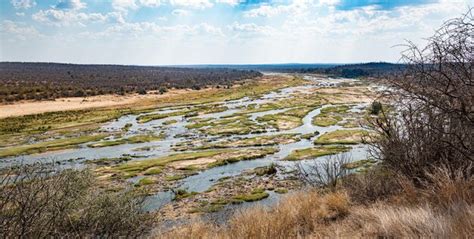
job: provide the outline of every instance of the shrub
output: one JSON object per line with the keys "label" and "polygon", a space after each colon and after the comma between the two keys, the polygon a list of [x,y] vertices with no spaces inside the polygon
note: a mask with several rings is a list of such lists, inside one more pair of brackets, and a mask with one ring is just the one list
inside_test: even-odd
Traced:
{"label": "shrub", "polygon": [[20,237],[32,238],[57,237],[136,237],[145,235],[153,223],[151,215],[142,212],[142,205],[144,198],[144,194],[138,191],[130,190],[115,192],[99,189],[95,183],[93,174],[89,171],[66,170],[61,172],[53,171],[43,165],[31,165],[9,170],[0,180],[1,189],[0,194],[0,234],[7,238]]}

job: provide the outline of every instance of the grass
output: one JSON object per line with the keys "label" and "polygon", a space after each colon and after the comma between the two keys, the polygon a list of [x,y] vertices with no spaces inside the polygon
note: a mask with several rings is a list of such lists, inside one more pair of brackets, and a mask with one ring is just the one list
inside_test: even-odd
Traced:
{"label": "grass", "polygon": [[309,159],[311,159],[323,156],[329,155],[336,154],[349,151],[351,147],[332,145],[327,145],[329,146],[322,146],[303,149],[301,149],[293,150],[288,156],[284,158],[284,160],[293,161]]}
{"label": "grass", "polygon": [[276,194],[277,193],[280,194],[284,194],[288,193],[288,189],[284,188],[278,188],[274,190]]}
{"label": "grass", "polygon": [[177,120],[169,120],[165,121],[161,124],[166,125],[170,125],[174,124],[178,122]]}
{"label": "grass", "polygon": [[99,147],[106,147],[119,145],[128,143],[129,144],[133,144],[149,142],[162,140],[166,137],[163,133],[159,135],[148,134],[146,135],[136,135],[126,138],[119,139],[117,140],[111,140],[96,142],[98,143],[89,144],[88,147],[96,148]]}
{"label": "grass", "polygon": [[138,187],[143,186],[150,185],[155,183],[157,182],[153,179],[148,177],[145,177],[141,179],[134,185]]}
{"label": "grass", "polygon": [[103,158],[91,160],[87,160],[86,163],[90,164],[103,165],[112,165],[121,163],[126,162],[131,160],[131,157],[119,157],[115,158]]}
{"label": "grass", "polygon": [[309,133],[301,135],[301,138],[304,139],[308,139],[308,140],[315,136],[319,135],[319,132],[317,131],[313,133]]}
{"label": "grass", "polygon": [[269,154],[272,154],[278,152],[278,148],[268,147],[267,148],[253,149],[250,150],[246,149],[241,151],[243,153],[237,153],[228,157],[221,159],[218,160],[213,163],[208,164],[207,167],[208,168],[216,167],[226,165],[232,163],[238,162],[244,160],[249,160],[263,157]]}
{"label": "grass", "polygon": [[138,117],[137,118],[137,122],[140,123],[146,123],[155,120],[162,119],[175,116],[179,116],[187,114],[190,111],[188,110],[181,110],[179,111],[167,113],[158,113],[142,115]]}
{"label": "grass", "polygon": [[257,121],[268,124],[273,127],[279,130],[287,130],[295,128],[302,125],[303,124],[301,118],[294,116],[287,115],[281,114],[268,114],[270,115],[265,115],[257,118]]}
{"label": "grass", "polygon": [[264,239],[279,238],[428,238],[471,238],[473,234],[472,229],[474,222],[474,208],[468,203],[453,204],[446,208],[436,208],[426,203],[402,205],[385,201],[367,205],[356,205],[352,203],[350,198],[345,192],[332,192],[323,194],[319,191],[301,191],[286,196],[276,205],[269,208],[262,206],[256,206],[240,211],[232,216],[224,226],[217,226],[202,219],[176,228],[158,236],[158,238],[224,238],[228,239],[241,238],[260,238]]}
{"label": "grass", "polygon": [[296,142],[298,138],[298,134],[279,134],[281,135],[260,136],[231,140],[226,140],[210,143],[206,143],[202,145],[192,145],[189,147],[184,146],[183,149],[187,149],[200,150],[204,149],[223,148],[249,147],[263,146],[267,146],[285,144]]}
{"label": "grass", "polygon": [[264,192],[263,188],[258,190],[255,190],[249,194],[243,194],[237,195],[233,197],[233,200],[249,202],[258,201],[266,198],[270,195],[268,193]]}
{"label": "grass", "polygon": [[[350,204],[347,195],[339,193],[325,196],[321,196],[316,192],[311,191],[309,192],[300,192],[284,198],[275,206],[268,208],[262,206],[258,206],[243,210],[233,215],[224,226],[219,226],[203,221],[194,221],[193,223],[176,228],[160,235],[159,238],[256,238],[268,239],[275,238],[311,238],[311,233],[323,228],[323,226],[345,217]],[[331,238],[338,237],[333,235]]]}
{"label": "grass", "polygon": [[131,162],[112,168],[118,172],[127,173],[140,173],[145,171],[151,168],[162,166],[164,166],[168,164],[176,161],[189,160],[194,160],[200,158],[206,157],[210,157],[227,152],[222,150],[209,150],[211,151],[190,152],[170,155],[154,159],[150,159]]}
{"label": "grass", "polygon": [[0,149],[0,157],[4,157],[21,155],[39,153],[50,151],[66,149],[77,147],[78,145],[92,141],[96,141],[104,138],[108,136],[107,134],[99,134],[95,135],[86,135],[73,138],[56,139],[37,143],[18,146],[14,146],[2,149]]}
{"label": "grass", "polygon": [[357,144],[362,143],[363,140],[362,140],[364,136],[368,135],[368,132],[364,130],[360,130],[356,129],[358,130],[338,130],[326,133],[322,135],[315,140],[315,144]]}
{"label": "grass", "polygon": [[315,116],[312,121],[312,124],[317,126],[324,127],[335,125],[342,120],[342,117],[338,116],[327,116],[317,115],[319,116]]}
{"label": "grass", "polygon": [[151,168],[150,168],[146,170],[145,170],[143,174],[146,175],[156,175],[161,173],[162,171],[163,170],[159,167],[153,167]]}
{"label": "grass", "polygon": [[178,200],[186,198],[199,194],[200,193],[194,192],[189,192],[184,189],[177,189],[175,192],[175,198],[173,199]]}
{"label": "grass", "polygon": [[345,105],[340,105],[342,106],[332,106],[321,109],[321,110],[320,114],[314,117],[312,121],[312,124],[317,126],[324,127],[335,125],[343,119],[342,115],[346,114],[349,109],[349,106]]}
{"label": "grass", "polygon": [[245,134],[261,132],[265,132],[265,127],[257,124],[251,120],[246,116],[239,115],[230,118],[226,118],[209,121],[204,122],[200,122],[189,125],[188,128],[199,128],[201,132],[211,135],[241,135]]}
{"label": "grass", "polygon": [[186,177],[187,176],[181,175],[168,175],[170,176],[166,176],[165,179],[167,181],[175,181],[180,180]]}

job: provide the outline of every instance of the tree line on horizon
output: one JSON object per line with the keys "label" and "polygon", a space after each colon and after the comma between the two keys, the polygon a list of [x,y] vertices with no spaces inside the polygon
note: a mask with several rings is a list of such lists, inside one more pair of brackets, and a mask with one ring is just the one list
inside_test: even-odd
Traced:
{"label": "tree line on horizon", "polygon": [[181,89],[188,88],[197,90],[208,86],[223,87],[228,87],[241,80],[250,79],[262,76],[261,72],[250,70],[199,68],[164,67],[144,66],[98,65],[85,65],[50,63],[36,63],[2,62],[0,68],[0,102],[13,102],[23,100],[51,100],[62,97],[79,97],[109,94],[117,94],[122,95],[130,93],[146,94],[149,90],[163,93],[172,88]]}

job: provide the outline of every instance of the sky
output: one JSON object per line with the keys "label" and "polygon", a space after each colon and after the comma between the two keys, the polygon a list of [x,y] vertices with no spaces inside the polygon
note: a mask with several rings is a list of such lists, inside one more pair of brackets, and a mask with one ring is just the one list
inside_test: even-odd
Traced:
{"label": "sky", "polygon": [[0,61],[51,62],[94,64],[121,64],[144,65],[233,64],[308,63],[350,63],[379,61],[398,62],[404,44],[408,39],[422,46],[425,42],[444,21],[466,12],[470,6],[474,8],[474,0],[49,0],[48,0],[0,0]]}

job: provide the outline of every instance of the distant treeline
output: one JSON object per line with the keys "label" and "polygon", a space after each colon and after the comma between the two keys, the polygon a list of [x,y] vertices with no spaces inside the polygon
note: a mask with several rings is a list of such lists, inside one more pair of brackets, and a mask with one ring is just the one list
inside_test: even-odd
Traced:
{"label": "distant treeline", "polygon": [[173,67],[135,66],[111,65],[84,65],[49,63],[31,63],[1,62],[0,67],[0,102],[11,102],[28,99],[43,100],[64,97],[76,97],[109,94],[117,94],[136,93],[145,94],[149,91],[155,91],[164,92],[171,88],[187,88],[198,89],[209,86],[228,87],[237,81],[263,76],[260,72],[253,70],[243,70],[223,68],[195,68]]}
{"label": "distant treeline", "polygon": [[314,73],[325,74],[338,77],[356,78],[357,77],[377,77],[397,73],[405,69],[406,65],[383,62],[369,62],[371,63],[351,64],[271,64],[249,65],[198,65],[192,67],[206,68],[206,67],[239,69],[246,70],[255,70],[265,72],[299,73]]}
{"label": "distant treeline", "polygon": [[402,71],[406,66],[402,64],[397,64],[381,62],[375,63],[353,64],[343,65],[337,66],[324,69],[316,69],[311,72],[319,73],[336,76],[349,78],[366,77],[379,77],[397,73]]}

